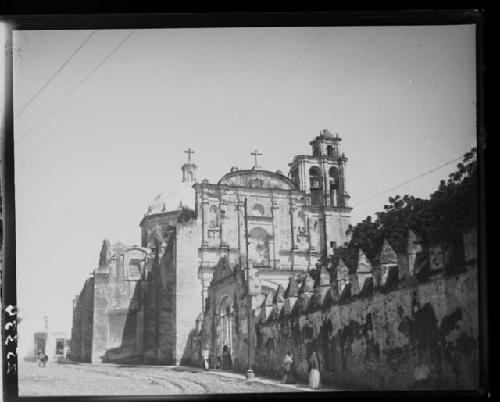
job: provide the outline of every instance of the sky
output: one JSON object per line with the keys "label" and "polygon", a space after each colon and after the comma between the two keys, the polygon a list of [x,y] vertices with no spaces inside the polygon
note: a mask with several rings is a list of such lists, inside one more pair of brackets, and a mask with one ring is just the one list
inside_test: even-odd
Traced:
{"label": "sky", "polygon": [[427,197],[456,166],[456,161],[390,192],[385,191],[458,158],[476,145],[476,96],[475,29],[473,25],[386,27],[334,27],[114,30],[14,31],[14,106],[18,304],[23,320],[19,328],[20,355],[24,355],[32,346],[32,332],[43,329],[44,315],[49,316],[49,330],[71,332],[72,301],[96,266],[103,238],[131,245],[140,244],[139,223],[154,197],[179,183],[187,147],[194,149],[193,161],[198,164],[198,178],[216,182],[233,166],[252,168],[254,149],[263,154],[258,161],[266,170],[287,172],[294,155],[311,153],[309,142],[324,128],[342,137],[341,149],[349,159],[345,170],[354,224],[382,209],[389,195],[404,194]]}

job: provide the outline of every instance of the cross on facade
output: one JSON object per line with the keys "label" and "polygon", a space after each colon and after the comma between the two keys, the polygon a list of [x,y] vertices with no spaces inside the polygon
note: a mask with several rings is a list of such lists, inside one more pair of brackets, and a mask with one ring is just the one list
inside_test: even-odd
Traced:
{"label": "cross on facade", "polygon": [[250,154],[253,155],[254,155],[255,161],[254,168],[260,167],[258,166],[258,162],[257,160],[258,156],[262,156],[262,153],[259,153],[256,149],[255,151]]}
{"label": "cross on facade", "polygon": [[192,154],[196,153],[190,149],[192,148],[187,148],[189,149],[183,152],[187,154],[188,154],[188,162],[191,162],[191,154]]}

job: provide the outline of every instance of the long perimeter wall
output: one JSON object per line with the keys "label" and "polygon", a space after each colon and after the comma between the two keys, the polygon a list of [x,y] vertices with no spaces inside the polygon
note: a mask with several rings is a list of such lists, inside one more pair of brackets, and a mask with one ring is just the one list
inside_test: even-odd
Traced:
{"label": "long perimeter wall", "polygon": [[[351,277],[351,284],[339,277],[330,284],[328,278],[319,286],[314,286],[314,293],[305,288],[294,297],[287,296],[282,303],[275,297],[273,305],[266,306],[267,312],[255,327],[256,339],[255,369],[259,373],[278,376],[285,353],[291,349],[294,353],[297,376],[307,381],[308,371],[307,360],[313,350],[318,351],[322,380],[336,386],[363,389],[405,390],[412,389],[477,389],[479,378],[477,261],[475,257],[475,233],[464,236],[465,263],[461,269],[446,267],[431,271],[424,277],[401,275],[401,266],[393,266],[396,274],[391,285],[390,273],[385,278],[385,288],[373,276],[371,285],[356,286],[353,282],[359,280],[360,274]],[[322,302],[329,298],[330,302]]]}

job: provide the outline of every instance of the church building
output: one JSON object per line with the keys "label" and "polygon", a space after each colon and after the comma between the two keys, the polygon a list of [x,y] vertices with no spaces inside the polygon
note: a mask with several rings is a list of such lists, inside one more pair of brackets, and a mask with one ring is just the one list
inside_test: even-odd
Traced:
{"label": "church building", "polygon": [[[118,328],[122,327],[122,342],[110,342],[110,329],[101,330],[103,321],[111,322],[113,314],[105,311],[100,320],[95,319],[100,306],[113,304],[114,292],[104,292],[104,300],[97,302],[96,291],[85,290],[89,296],[86,304],[94,313],[94,319],[86,319],[93,327],[91,344],[107,345],[97,351],[94,346],[93,361],[130,361],[165,364],[198,364],[200,343],[209,343],[214,355],[220,354],[223,346],[229,346],[234,354],[243,355],[244,339],[240,320],[233,319],[236,310],[244,321],[244,299],[238,282],[244,279],[240,274],[247,268],[258,281],[256,307],[266,295],[266,291],[285,287],[291,276],[314,269],[319,261],[331,255],[335,246],[346,243],[350,220],[349,196],[346,190],[345,173],[346,158],[339,148],[340,138],[323,129],[310,143],[312,154],[295,156],[289,165],[289,174],[268,171],[258,165],[258,151],[251,153],[255,158],[254,167],[247,169],[233,168],[215,183],[197,180],[197,165],[191,161],[191,149],[187,150],[188,160],[182,167],[182,179],[178,187],[156,197],[141,221],[141,246],[131,248],[143,252],[136,281],[129,292],[121,292],[122,299],[129,302]],[[126,281],[126,275],[110,275],[108,281]],[[96,283],[101,267],[94,271],[92,283]],[[82,326],[74,317],[74,326]]]}

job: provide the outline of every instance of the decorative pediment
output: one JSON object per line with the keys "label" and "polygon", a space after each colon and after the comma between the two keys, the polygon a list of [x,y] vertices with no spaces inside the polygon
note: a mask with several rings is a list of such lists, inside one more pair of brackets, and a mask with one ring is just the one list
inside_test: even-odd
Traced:
{"label": "decorative pediment", "polygon": [[269,188],[287,190],[293,190],[297,189],[296,185],[289,179],[285,176],[268,171],[262,170],[239,170],[227,174],[220,180],[218,184],[231,186],[253,188]]}

